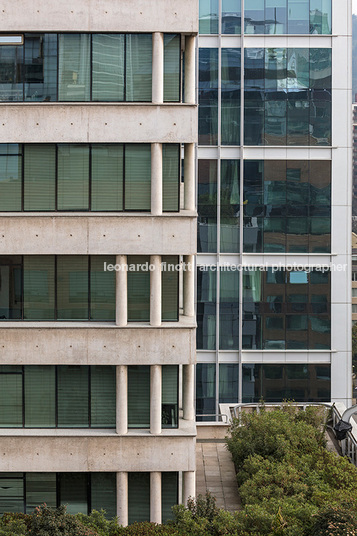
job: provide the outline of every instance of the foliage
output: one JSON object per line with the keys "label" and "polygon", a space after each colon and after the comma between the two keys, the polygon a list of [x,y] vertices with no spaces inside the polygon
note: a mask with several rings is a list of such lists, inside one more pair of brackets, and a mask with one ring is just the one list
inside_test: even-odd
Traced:
{"label": "foliage", "polygon": [[37,536],[98,536],[98,533],[90,528],[83,525],[76,517],[66,513],[66,506],[63,505],[57,508],[50,508],[45,504],[36,508],[32,516],[30,532]]}
{"label": "foliage", "polygon": [[352,328],[352,353],[353,371],[355,373],[357,373],[357,324],[354,324]]}
{"label": "foliage", "polygon": [[311,536],[357,536],[357,519],[355,513],[350,510],[345,504],[341,507],[327,508],[321,510],[315,517],[315,521],[312,529]]}

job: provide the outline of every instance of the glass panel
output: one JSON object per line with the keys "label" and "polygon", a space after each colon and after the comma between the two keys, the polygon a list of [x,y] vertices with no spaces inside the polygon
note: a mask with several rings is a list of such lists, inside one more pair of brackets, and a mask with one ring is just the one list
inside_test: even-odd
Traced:
{"label": "glass panel", "polygon": [[[25,407],[25,427],[34,428],[52,428],[56,426],[56,417],[55,413],[56,409],[56,389],[55,366],[38,366],[32,365],[24,367],[24,385]],[[40,502],[34,506],[39,506]]]}
{"label": "glass panel", "polygon": [[207,364],[199,363],[196,366],[196,407],[197,421],[203,421],[212,420],[212,417],[199,417],[199,415],[214,415],[216,412],[216,364],[212,363]]}
{"label": "glass panel", "polygon": [[[85,428],[89,426],[89,416],[88,412],[89,396],[88,366],[57,366],[57,394],[58,428]],[[63,503],[63,496],[61,498]]]}
{"label": "glass panel", "polygon": [[178,366],[164,365],[162,368],[162,426],[164,429],[169,428],[178,428],[178,378],[179,370]]}
{"label": "glass panel", "polygon": [[[15,513],[24,511],[24,481],[22,473],[0,473],[0,515],[1,515],[7,512],[11,512]],[[1,48],[8,48],[6,47],[0,47]]]}
{"label": "glass panel", "polygon": [[22,205],[22,154],[10,154],[15,150],[19,153],[21,152],[20,146],[16,144],[12,145],[12,150],[7,144],[3,144],[4,148],[3,153],[0,157],[0,211],[21,211]]}
{"label": "glass panel", "polygon": [[23,262],[24,264],[24,320],[55,320],[55,257],[52,255],[35,255],[33,256],[24,256]]}
{"label": "glass panel", "polygon": [[180,144],[163,144],[162,148],[163,152],[163,212],[178,212],[180,199],[179,200],[180,186]]}
{"label": "glass panel", "polygon": [[179,266],[179,256],[163,256],[162,259],[163,266],[162,271],[162,321],[173,321],[177,322],[179,319],[179,272],[178,268]]}
{"label": "glass panel", "polygon": [[173,519],[172,507],[178,504],[178,472],[161,472],[162,484],[162,523],[167,523],[168,521]]}
{"label": "glass panel", "polygon": [[[22,384],[22,373],[0,373],[0,428],[15,427],[19,428],[23,426],[23,407]],[[1,502],[1,486],[0,488],[0,504]]]}
{"label": "glass panel", "polygon": [[239,344],[239,334],[238,336],[239,325],[238,321],[239,317],[239,272],[235,271],[226,271],[221,268],[220,277],[220,341],[219,345],[220,349],[229,350],[236,349],[237,351]]}
{"label": "glass panel", "polygon": [[128,365],[128,429],[137,428],[141,429],[150,427],[150,366],[136,366]]}
{"label": "glass panel", "polygon": [[310,34],[331,34],[332,30],[331,19],[331,7],[331,0],[310,0]]}
{"label": "glass panel", "polygon": [[60,473],[60,498],[61,504],[67,505],[67,513],[72,514],[83,513],[88,515],[88,498],[87,493],[88,475],[84,473]]}
{"label": "glass panel", "polygon": [[219,364],[219,403],[238,403],[238,364]]}
{"label": "glass panel", "polygon": [[148,102],[152,100],[152,34],[126,34],[126,101],[135,101]]}
{"label": "glass panel", "polygon": [[198,141],[200,145],[217,145],[218,141],[218,49],[214,48],[201,48],[199,51],[199,94]]}
{"label": "glass panel", "polygon": [[49,507],[55,508],[57,506],[56,481],[56,473],[26,473],[25,477],[26,479],[26,514],[32,514],[36,507],[45,503]]}
{"label": "glass panel", "polygon": [[221,56],[222,66],[221,97],[221,131],[222,145],[240,145],[240,119],[241,67],[241,53],[240,49],[222,49]]}
{"label": "glass panel", "polygon": [[124,58],[125,36],[122,34],[92,34],[92,101],[114,101],[119,102],[124,100]]}
{"label": "glass panel", "polygon": [[240,207],[239,203],[240,193],[240,165],[239,160],[221,160],[221,178],[220,201],[221,214],[220,223],[220,251],[223,253],[239,253],[239,221]]}
{"label": "glass panel", "polygon": [[119,211],[123,210],[123,172],[124,158],[123,154],[124,150],[122,144],[108,144],[102,145],[96,144],[91,146],[91,211]]}
{"label": "glass panel", "polygon": [[218,34],[218,0],[199,0],[199,34]]}
{"label": "glass panel", "polygon": [[240,0],[222,0],[222,34],[241,34],[241,4]]}
{"label": "glass panel", "polygon": [[0,321],[5,320],[22,319],[22,260],[21,256],[0,256]]}
{"label": "glass panel", "polygon": [[57,188],[58,196],[58,210],[89,210],[89,156],[90,152],[89,145],[61,144],[58,147],[58,184]]}
{"label": "glass panel", "polygon": [[88,256],[57,256],[57,320],[88,320],[89,316],[89,305],[88,280],[89,276],[88,269]]}
{"label": "glass panel", "polygon": [[56,146],[53,144],[40,144],[32,145],[24,144],[24,210],[31,211],[56,210],[56,202],[55,198],[56,194]]}
{"label": "glass panel", "polygon": [[129,525],[135,522],[144,522],[150,520],[150,473],[134,473],[132,472],[128,474],[128,521]]}
{"label": "glass panel", "polygon": [[287,11],[286,0],[265,0],[265,34],[287,34]]}
{"label": "glass panel", "polygon": [[59,84],[58,93],[59,101],[90,101],[90,46],[91,34],[59,34],[59,49],[58,56]]}
{"label": "glass panel", "polygon": [[150,144],[127,144],[125,147],[125,210],[134,210],[151,211],[151,148]]}
{"label": "glass panel", "polygon": [[11,102],[23,101],[23,46],[0,46],[0,101]]}
{"label": "glass panel", "polygon": [[215,350],[216,346],[216,282],[217,272],[209,269],[205,270],[203,266],[199,266],[197,270],[197,329],[196,333],[197,339],[197,349]]}
{"label": "glass panel", "polygon": [[52,102],[57,100],[57,34],[26,34],[24,42],[24,70],[25,92],[25,101],[37,102],[39,101]]}
{"label": "glass panel", "polygon": [[180,35],[174,34],[165,34],[164,37],[164,102],[179,102],[180,98],[180,77],[181,55],[181,40]]}
{"label": "glass panel", "polygon": [[245,58],[244,79],[245,102],[244,117],[245,145],[263,145],[264,113],[264,49],[260,48],[249,49],[244,50]]}
{"label": "glass panel", "polygon": [[[115,428],[116,424],[116,370],[115,366],[92,366],[90,370],[91,374],[91,393],[90,397],[91,419],[91,427],[98,428]],[[95,508],[93,503],[91,508]]]}
{"label": "glass panel", "polygon": [[264,23],[265,19],[264,12],[264,0],[249,0],[245,5],[244,15],[245,33],[248,34],[264,34]]}
{"label": "glass panel", "polygon": [[104,263],[111,264],[115,264],[115,256],[90,256],[90,319],[98,321],[102,320],[115,322],[115,310],[116,294],[115,271],[104,271]]}
{"label": "glass panel", "polygon": [[105,510],[107,519],[113,519],[116,515],[116,498],[117,494],[116,483],[116,473],[96,473],[92,472],[90,476],[91,480],[91,509],[99,511],[103,509]]}
{"label": "glass panel", "polygon": [[217,160],[198,160],[198,247],[198,252],[217,252]]}
{"label": "glass panel", "polygon": [[310,17],[309,12],[309,0],[288,0],[288,34],[309,34],[310,29],[310,25],[309,21]]}
{"label": "glass panel", "polygon": [[128,321],[141,322],[141,321],[148,322],[150,321],[150,273],[149,269],[150,257],[146,256],[128,256],[128,275],[127,279],[128,291]]}

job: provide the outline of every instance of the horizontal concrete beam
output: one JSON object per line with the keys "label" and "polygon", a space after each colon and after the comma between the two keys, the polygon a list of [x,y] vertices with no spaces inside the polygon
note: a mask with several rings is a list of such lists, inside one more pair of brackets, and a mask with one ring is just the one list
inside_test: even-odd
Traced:
{"label": "horizontal concrete beam", "polygon": [[13,254],[64,254],[151,255],[190,255],[196,253],[196,220],[193,212],[189,216],[179,215],[155,216],[138,214],[131,216],[121,213],[115,216],[82,216],[62,215],[46,215],[42,213],[35,216],[14,214],[0,216],[0,255]]}
{"label": "horizontal concrete beam", "polygon": [[198,122],[196,105],[180,104],[167,104],[163,105],[118,103],[114,104],[75,103],[39,103],[33,104],[25,103],[11,104],[0,104],[0,143],[53,143],[57,142],[80,143],[119,143],[124,142],[131,143],[151,143],[155,142],[170,143],[194,143],[197,139]]}
{"label": "horizontal concrete beam", "polygon": [[59,2],[54,0],[33,0],[30,11],[28,7],[28,0],[3,0],[1,4],[1,22],[2,32],[35,31],[60,31],[67,32],[71,31],[114,32],[177,32],[198,33],[198,0],[145,0],[90,0],[63,0]]}
{"label": "horizontal concrete beam", "polygon": [[187,317],[181,317],[182,323],[167,323],[161,328],[137,327],[119,328],[109,324],[100,328],[93,323],[87,323],[85,327],[61,327],[61,323],[57,323],[58,327],[46,327],[46,323],[25,323],[12,324],[12,329],[5,322],[0,323],[1,338],[0,345],[0,364],[23,365],[126,365],[130,364],[134,365],[193,364],[195,360],[195,323],[189,324]]}
{"label": "horizontal concrete beam", "polygon": [[17,436],[1,437],[0,472],[84,472],[153,471],[195,471],[195,437],[169,436],[125,436],[109,437],[104,433],[104,437],[21,437]]}

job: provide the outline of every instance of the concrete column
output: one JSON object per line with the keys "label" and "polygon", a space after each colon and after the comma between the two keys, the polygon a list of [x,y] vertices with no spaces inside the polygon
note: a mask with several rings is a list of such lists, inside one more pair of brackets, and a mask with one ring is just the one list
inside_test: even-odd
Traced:
{"label": "concrete column", "polygon": [[162,409],[162,367],[159,365],[152,365],[150,369],[150,432],[153,434],[161,434]]}
{"label": "concrete column", "polygon": [[164,87],[164,37],[163,33],[156,32],[152,34],[152,102],[158,104],[163,103]]}
{"label": "concrete column", "polygon": [[162,495],[161,476],[161,472],[151,472],[150,475],[150,522],[161,524],[162,520],[162,510],[161,505],[162,507],[161,499]]}
{"label": "concrete column", "polygon": [[117,434],[121,435],[126,434],[128,430],[127,423],[128,419],[127,408],[128,401],[127,397],[128,393],[127,382],[127,365],[120,365],[116,367],[116,430]]}
{"label": "concrete column", "polygon": [[162,144],[158,143],[152,143],[151,146],[151,215],[162,215],[163,179],[162,156]]}
{"label": "concrete column", "polygon": [[120,525],[124,526],[128,526],[128,472],[117,472],[117,514],[118,520]]}
{"label": "concrete column", "polygon": [[116,264],[120,266],[120,270],[116,272],[116,325],[122,327],[127,325],[127,255],[116,255]]}
{"label": "concrete column", "polygon": [[196,104],[195,78],[195,40],[195,36],[185,36],[185,92],[184,97],[185,103],[192,104]]}
{"label": "concrete column", "polygon": [[193,317],[195,316],[194,299],[195,294],[194,279],[194,255],[189,255],[184,257],[185,269],[183,272],[183,308],[185,316]]}
{"label": "concrete column", "polygon": [[195,420],[194,392],[194,365],[183,365],[183,419],[192,421]]}
{"label": "concrete column", "polygon": [[189,498],[190,497],[195,497],[195,472],[193,471],[185,471],[187,472],[183,472],[183,504],[186,505]]}
{"label": "concrete column", "polygon": [[153,326],[161,326],[161,308],[162,310],[161,301],[161,256],[157,255],[152,255],[150,258],[150,269],[151,267],[150,276],[150,324]]}
{"label": "concrete column", "polygon": [[196,210],[195,193],[195,149],[193,143],[186,143],[184,146],[184,209],[193,211]]}

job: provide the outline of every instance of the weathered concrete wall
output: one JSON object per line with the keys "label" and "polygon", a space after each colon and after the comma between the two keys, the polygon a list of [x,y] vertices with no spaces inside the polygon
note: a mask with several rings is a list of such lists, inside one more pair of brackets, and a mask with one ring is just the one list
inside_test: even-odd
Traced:
{"label": "weathered concrete wall", "polygon": [[110,472],[125,471],[195,471],[195,437],[166,436],[152,436],[148,433],[144,437],[143,433],[133,436],[120,436],[114,437],[104,433],[102,437],[52,437],[34,436],[30,437],[14,436],[0,437],[1,450],[0,465],[0,472],[8,471],[15,472],[65,472],[106,471]]}
{"label": "weathered concrete wall", "polygon": [[32,104],[28,103],[14,104],[0,104],[0,143],[50,143],[57,142],[80,143],[122,143],[154,143],[192,143],[197,140],[198,120],[196,105],[180,104],[165,104],[159,106],[151,103],[138,105],[125,103],[107,104],[40,103]]}
{"label": "weathered concrete wall", "polygon": [[173,254],[190,255],[196,253],[196,220],[193,215],[187,216],[182,214],[154,217],[149,214],[145,215],[137,214],[131,216],[121,213],[115,216],[71,215],[64,216],[60,214],[50,215],[40,213],[35,216],[7,214],[0,215],[0,254],[99,254],[117,255],[122,254],[134,255]]}
{"label": "weathered concrete wall", "polygon": [[68,32],[72,31],[113,32],[175,32],[198,33],[198,0],[74,0],[32,0],[30,4],[28,0],[1,0],[1,27],[3,32],[10,31],[59,31]]}
{"label": "weathered concrete wall", "polygon": [[12,323],[12,328],[7,327],[3,322],[0,327],[0,364],[10,364],[15,365],[33,364],[114,365],[189,364],[195,362],[195,324],[191,319],[191,330],[177,323],[174,328],[168,324],[163,328],[139,327],[117,328],[110,324],[106,327],[99,328],[92,324],[86,323],[87,328],[79,327],[75,328],[59,323],[54,328],[55,323],[36,323],[27,323],[25,327],[19,328],[20,324]]}

